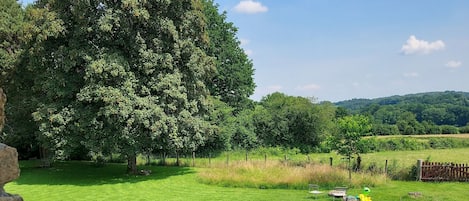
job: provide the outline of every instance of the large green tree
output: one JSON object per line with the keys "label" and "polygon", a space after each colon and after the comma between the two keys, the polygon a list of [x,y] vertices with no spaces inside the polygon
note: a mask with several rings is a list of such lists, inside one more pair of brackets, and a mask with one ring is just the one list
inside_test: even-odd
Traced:
{"label": "large green tree", "polygon": [[219,97],[222,101],[235,108],[235,113],[251,105],[251,100],[248,98],[254,93],[255,85],[253,78],[254,71],[253,64],[244,51],[240,46],[240,42],[237,37],[237,29],[232,22],[227,22],[227,15],[226,10],[219,14],[218,6],[214,4],[213,0],[203,0],[204,4],[204,13],[208,22],[207,30],[209,37],[209,42],[206,51],[209,56],[213,56],[216,60],[217,71],[215,75],[208,84],[208,87],[212,95]]}
{"label": "large green tree", "polygon": [[233,108],[226,103],[214,98],[213,102],[214,104],[214,108],[211,114],[211,121],[215,124],[217,129],[204,146],[202,151],[208,152],[238,149],[250,149],[254,148],[258,145],[258,141],[253,122],[254,111],[250,109],[245,109],[235,113]]}
{"label": "large green tree", "polygon": [[0,140],[3,136],[1,131],[4,125],[5,116],[4,115],[4,108],[6,101],[6,97],[2,88],[6,81],[8,75],[10,71],[14,69],[18,57],[21,51],[21,36],[23,21],[24,16],[23,11],[18,3],[14,0],[6,0],[0,2],[0,70]]}
{"label": "large green tree", "polygon": [[62,30],[60,21],[56,20],[56,16],[45,9],[34,8],[30,6],[23,8],[14,0],[5,0],[0,2],[0,41],[0,84],[8,95],[9,102],[6,106],[6,116],[8,116],[4,132],[3,141],[16,147],[20,153],[20,158],[29,157],[32,150],[37,150],[37,142],[35,132],[37,129],[32,121],[31,114],[36,105],[32,104],[36,97],[31,90],[32,86],[31,84],[35,73],[27,70],[27,64],[29,59],[26,55],[26,53],[37,51],[39,47],[30,45],[32,41],[39,42],[51,37],[57,36]]}
{"label": "large green tree", "polygon": [[50,147],[59,150],[69,150],[81,144],[95,153],[110,153],[118,152],[128,157],[128,171],[136,173],[136,155],[145,151],[159,149],[180,152],[194,151],[205,142],[207,135],[211,135],[213,127],[208,120],[209,104],[206,80],[210,80],[215,68],[213,59],[204,53],[203,48],[207,46],[208,40],[202,2],[193,0],[165,1],[104,0],[90,1],[66,1],[42,0],[35,6],[55,12],[63,23],[64,30],[60,36],[41,41],[38,49],[29,55],[31,71],[38,73],[34,80],[34,92],[41,95],[37,109],[33,116],[45,141],[50,142]]}
{"label": "large green tree", "polygon": [[3,89],[4,85],[8,82],[10,74],[16,67],[18,62],[18,58],[22,51],[22,45],[24,42],[23,32],[24,28],[24,12],[20,5],[14,0],[4,0],[0,2],[0,73],[0,140],[3,135],[1,131],[4,125],[5,116],[4,115],[4,108],[6,101],[6,97]]}
{"label": "large green tree", "polygon": [[290,96],[277,92],[263,98],[260,103],[261,106],[256,107],[254,117],[254,123],[256,128],[256,132],[262,144],[269,146],[281,146],[289,148],[298,148],[305,152],[313,151],[318,148],[323,139],[327,136],[330,130],[332,121],[335,115],[335,107],[331,104],[318,104],[313,102],[307,98]]}

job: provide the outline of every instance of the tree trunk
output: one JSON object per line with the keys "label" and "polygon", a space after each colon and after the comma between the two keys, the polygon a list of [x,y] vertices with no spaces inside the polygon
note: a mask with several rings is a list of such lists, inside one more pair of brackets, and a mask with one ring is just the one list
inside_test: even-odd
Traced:
{"label": "tree trunk", "polygon": [[352,170],[351,163],[351,156],[348,156],[348,166],[349,180],[350,185],[352,182],[352,178],[351,174]]}
{"label": "tree trunk", "polygon": [[40,158],[40,166],[43,168],[47,168],[51,167],[51,156],[49,156],[49,150],[43,146],[39,146]]}
{"label": "tree trunk", "polygon": [[151,162],[150,159],[151,161],[150,156],[150,155],[148,152],[147,156],[147,160],[146,165],[149,166],[150,166]]}
{"label": "tree trunk", "polygon": [[4,110],[6,101],[7,101],[5,93],[4,93],[2,88],[0,86],[0,133],[2,130],[4,125],[5,115]]}
{"label": "tree trunk", "polygon": [[127,173],[131,174],[135,174],[139,173],[137,171],[137,166],[136,155],[130,155],[132,156],[128,156],[127,161]]}
{"label": "tree trunk", "polygon": [[361,157],[362,156],[358,155],[356,161],[356,167],[355,171],[357,171],[357,172],[361,170]]}

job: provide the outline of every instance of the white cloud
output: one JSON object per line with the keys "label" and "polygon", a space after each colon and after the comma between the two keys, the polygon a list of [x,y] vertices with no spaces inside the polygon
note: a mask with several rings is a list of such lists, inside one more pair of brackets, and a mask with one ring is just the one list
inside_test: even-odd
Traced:
{"label": "white cloud", "polygon": [[316,91],[322,88],[319,85],[315,84],[307,84],[309,85],[305,85],[296,87],[297,90],[306,91]]}
{"label": "white cloud", "polygon": [[253,54],[253,50],[249,49],[245,49],[244,51],[247,56],[252,56]]}
{"label": "white cloud", "polygon": [[266,12],[268,11],[268,8],[260,3],[253,0],[242,0],[234,7],[235,11],[241,13],[252,14]]}
{"label": "white cloud", "polygon": [[268,92],[274,92],[282,90],[284,88],[280,85],[271,85],[273,86],[268,86],[267,89]]}
{"label": "white cloud", "polygon": [[243,46],[248,45],[250,42],[250,40],[242,38],[238,41],[240,41],[240,45]]}
{"label": "white cloud", "polygon": [[441,50],[445,48],[445,44],[442,40],[438,40],[433,42],[429,42],[424,40],[420,40],[415,37],[414,35],[411,35],[405,44],[402,47],[400,51],[406,55],[415,54],[428,54],[434,51],[436,51]]}
{"label": "white cloud", "polygon": [[459,68],[462,64],[462,62],[460,61],[455,61],[453,60],[448,62],[444,65],[447,67],[452,68]]}
{"label": "white cloud", "polygon": [[408,72],[410,73],[405,73],[403,74],[405,78],[406,77],[418,77],[421,75],[419,73],[415,72]]}

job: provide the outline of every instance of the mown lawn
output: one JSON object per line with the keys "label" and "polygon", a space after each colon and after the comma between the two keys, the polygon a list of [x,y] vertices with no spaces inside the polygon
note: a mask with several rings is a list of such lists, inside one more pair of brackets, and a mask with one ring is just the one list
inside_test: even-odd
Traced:
{"label": "mown lawn", "polygon": [[[305,190],[275,189],[235,188],[202,184],[198,180],[197,173],[201,168],[159,166],[143,167],[140,168],[151,169],[153,173],[149,176],[132,176],[124,174],[125,164],[108,164],[99,168],[88,162],[63,162],[55,163],[53,168],[44,169],[36,168],[29,162],[22,162],[22,170],[21,177],[16,181],[5,186],[7,192],[21,194],[26,201],[67,201],[112,200],[116,201],[121,200],[189,200],[193,201],[198,200],[309,200],[313,198],[307,194],[305,185]],[[387,181],[384,185],[372,188],[373,201],[419,200],[426,201],[441,201],[445,200],[458,201],[465,201],[469,196],[469,183],[432,183]],[[421,192],[423,196],[419,198],[412,198],[408,196],[408,192]],[[350,189],[348,194],[355,195],[360,194],[361,189]],[[318,200],[332,200],[325,195],[322,195]],[[320,189],[326,191],[329,189]]]}
{"label": "mown lawn", "polygon": [[95,167],[91,163],[81,162],[62,162],[55,164],[53,168],[43,169],[23,166],[21,176],[19,179],[12,183],[7,184],[5,188],[7,192],[21,194],[26,201],[69,201],[112,200],[116,201],[123,200],[133,201],[170,200],[189,200],[193,201],[200,200],[300,200],[305,199],[307,195],[305,191],[297,190],[262,189],[244,188],[228,188],[216,186],[205,185],[198,182],[196,171],[198,169],[183,167],[143,167],[141,168],[151,169],[153,173],[149,176],[130,176],[123,173],[126,166],[122,164],[109,164],[102,167]]}

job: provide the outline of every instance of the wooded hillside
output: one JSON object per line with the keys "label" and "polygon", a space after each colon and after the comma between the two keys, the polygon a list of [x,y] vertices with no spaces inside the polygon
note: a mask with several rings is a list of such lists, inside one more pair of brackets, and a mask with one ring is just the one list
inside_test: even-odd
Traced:
{"label": "wooded hillside", "polygon": [[459,132],[467,132],[466,128],[469,121],[469,93],[465,92],[446,91],[444,92],[433,92],[412,94],[401,96],[393,96],[374,99],[356,99],[334,103],[338,106],[345,108],[350,112],[372,116],[374,120],[375,128],[382,126],[386,127],[388,134],[395,134],[397,131],[395,127],[403,134],[449,133],[457,132],[454,127],[460,127]]}

